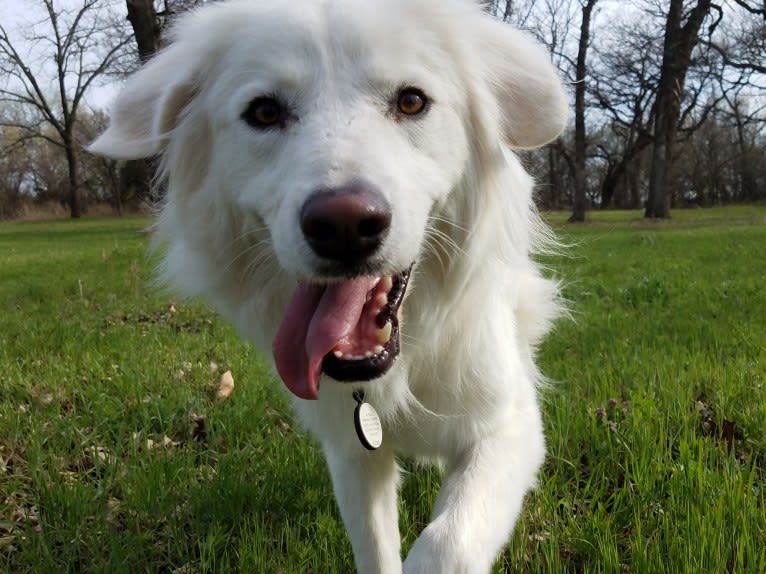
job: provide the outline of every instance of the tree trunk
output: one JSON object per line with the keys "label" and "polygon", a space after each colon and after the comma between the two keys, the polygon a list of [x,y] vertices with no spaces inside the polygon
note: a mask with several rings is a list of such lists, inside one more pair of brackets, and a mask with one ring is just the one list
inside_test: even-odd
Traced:
{"label": "tree trunk", "polygon": [[586,162],[586,147],[585,102],[587,63],[586,59],[589,42],[591,14],[597,0],[587,0],[582,7],[582,17],[576,69],[577,80],[575,90],[575,144],[574,181],[575,185],[573,207],[573,212],[567,222],[585,222],[586,204],[586,180],[585,176]]}
{"label": "tree trunk", "polygon": [[667,133],[667,126],[661,127],[662,121],[658,116],[655,122],[655,128],[656,140],[653,147],[651,159],[648,197],[644,216],[648,218],[670,218],[669,197],[666,187],[668,173],[669,147],[666,136],[660,134]]}
{"label": "tree trunk", "polygon": [[555,209],[560,204],[561,198],[560,194],[562,186],[559,171],[559,157],[553,145],[549,145],[547,150],[548,178],[548,198],[545,206],[549,209]]}
{"label": "tree trunk", "polygon": [[741,110],[741,103],[738,99],[732,107],[733,114],[736,124],[737,143],[738,151],[738,167],[739,175],[735,195],[739,201],[757,201],[758,197],[757,183],[754,171],[754,163],[745,135],[745,125]]}
{"label": "tree trunk", "polygon": [[127,161],[120,170],[118,186],[118,193],[122,202],[135,203],[136,201],[149,200],[151,195],[149,192],[153,175],[153,165],[151,160],[145,160]]}
{"label": "tree trunk", "polygon": [[642,167],[643,159],[641,155],[637,155],[636,159],[632,163],[626,173],[626,183],[628,190],[628,203],[624,206],[630,209],[640,209],[641,205],[640,180],[641,182]]}
{"label": "tree trunk", "polygon": [[126,0],[128,15],[128,19],[131,24],[138,49],[139,59],[143,63],[152,57],[160,48],[161,29],[155,8],[152,0]]}
{"label": "tree trunk", "polygon": [[[132,27],[140,61],[145,64],[161,47],[161,29],[159,20],[152,0],[126,0],[129,21]],[[119,195],[123,198],[143,198],[148,200],[151,195],[151,182],[153,170],[150,161],[146,159],[126,161],[120,171]]]}
{"label": "tree trunk", "polygon": [[609,167],[607,171],[601,186],[601,209],[607,209],[610,205],[619,185],[627,179],[631,170],[632,163],[638,159],[642,151],[652,143],[652,141],[648,134],[642,131],[635,139],[630,141],[625,147],[623,154],[616,163]]}
{"label": "tree trunk", "polygon": [[610,207],[617,192],[619,183],[625,171],[627,163],[623,158],[615,165],[610,165],[607,170],[601,185],[600,202],[600,208],[605,210]]}
{"label": "tree trunk", "polygon": [[68,201],[70,212],[70,217],[74,219],[80,218],[82,214],[79,195],[78,167],[73,140],[72,134],[68,132],[64,134],[64,148],[67,162],[68,172]]}
{"label": "tree trunk", "polygon": [[699,30],[711,7],[711,0],[698,0],[695,6],[688,14],[687,21],[683,25],[684,9],[684,0],[671,0],[666,23],[662,67],[659,81],[654,122],[654,141],[651,159],[649,191],[645,212],[646,218],[668,218],[670,214],[670,173],[673,162],[673,147],[676,137],[681,110],[685,79],[691,60],[691,54],[699,39]]}

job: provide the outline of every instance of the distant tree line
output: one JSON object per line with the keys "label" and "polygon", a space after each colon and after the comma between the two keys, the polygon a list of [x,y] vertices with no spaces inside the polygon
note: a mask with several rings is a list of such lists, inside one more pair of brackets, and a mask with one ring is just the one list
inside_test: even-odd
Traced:
{"label": "distant tree line", "polygon": [[[563,77],[571,85],[573,121],[561,138],[545,149],[521,153],[538,177],[537,202],[544,208],[572,210],[571,222],[583,221],[589,209],[618,208],[643,209],[647,217],[669,217],[671,208],[766,200],[766,4],[761,0],[657,0],[482,0],[486,9],[497,17],[536,35],[548,48]],[[205,0],[79,0],[79,4],[34,0],[40,9],[40,20],[26,31],[10,31],[0,26],[0,218],[14,217],[25,203],[47,201],[62,202],[76,218],[94,202],[111,204],[117,212],[149,200],[153,162],[115,162],[86,155],[81,148],[106,125],[104,111],[85,107],[86,94],[99,82],[109,82],[130,72],[162,47],[164,30],[175,15]]]}
{"label": "distant tree line", "polygon": [[727,0],[717,3],[707,0],[637,0],[629,3],[612,0],[488,0],[483,2],[489,12],[536,35],[548,48],[562,75],[572,85],[574,118],[572,126],[552,147],[526,155],[541,177],[537,201],[546,208],[574,209],[570,221],[584,221],[587,208],[642,208],[647,217],[669,217],[671,208],[766,200],[766,131],[766,3],[756,0]]}
{"label": "distant tree line", "polygon": [[86,154],[82,148],[106,127],[105,111],[85,107],[86,96],[97,84],[116,80],[134,70],[162,47],[163,32],[174,16],[204,0],[85,0],[65,3],[54,0],[34,0],[32,6],[39,8],[39,18],[26,30],[8,30],[0,23],[0,219],[16,217],[26,204],[59,202],[67,207],[71,216],[77,218],[93,203],[110,204],[118,214],[150,200],[153,165],[148,161],[116,162]]}

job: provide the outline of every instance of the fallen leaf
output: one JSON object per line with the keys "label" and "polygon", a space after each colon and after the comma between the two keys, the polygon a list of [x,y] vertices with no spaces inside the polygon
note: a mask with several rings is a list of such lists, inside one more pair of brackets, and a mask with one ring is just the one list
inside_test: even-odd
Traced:
{"label": "fallen leaf", "polygon": [[167,448],[168,447],[173,447],[178,446],[178,442],[174,441],[169,437],[166,434],[163,438],[163,446]]}
{"label": "fallen leaf", "polygon": [[167,448],[172,447],[177,447],[180,443],[174,441],[166,435],[164,435],[161,443],[157,442],[152,439],[147,439],[145,444],[147,450],[152,450],[160,446]]}
{"label": "fallen leaf", "polygon": [[84,458],[82,462],[83,468],[88,469],[93,468],[95,461],[97,460],[103,463],[111,462],[112,458],[107,447],[97,446],[93,446],[85,449],[86,456]]}
{"label": "fallen leaf", "polygon": [[234,380],[231,371],[226,371],[220,378],[218,387],[215,398],[218,402],[226,399],[230,396],[233,391],[234,387]]}

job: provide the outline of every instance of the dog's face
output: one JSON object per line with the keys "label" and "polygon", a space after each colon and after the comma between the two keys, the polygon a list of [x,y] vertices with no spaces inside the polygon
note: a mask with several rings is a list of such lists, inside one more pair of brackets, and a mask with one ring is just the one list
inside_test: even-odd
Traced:
{"label": "dog's face", "polygon": [[[265,10],[231,34],[231,45],[199,92],[199,106],[212,125],[212,149],[225,160],[212,162],[213,178],[228,182],[221,190],[239,210],[255,214],[268,227],[276,257],[284,270],[305,281],[336,281],[338,277],[396,274],[409,268],[420,250],[430,210],[454,188],[469,154],[465,122],[466,101],[454,68],[443,64],[451,60],[441,39],[420,33],[414,22],[393,17],[379,1],[363,6],[348,7],[348,3],[308,6],[296,15],[294,10]],[[353,13],[359,9],[376,13],[373,18]],[[389,36],[396,29],[396,40]]]}
{"label": "dog's face", "polygon": [[559,132],[565,114],[561,90],[547,58],[529,39],[481,14],[477,7],[458,0],[351,0],[288,2],[281,0],[243,1],[212,5],[181,21],[173,44],[132,79],[118,101],[109,130],[91,146],[94,151],[117,157],[142,157],[164,151],[169,180],[169,204],[206,205],[219,212],[235,213],[240,237],[252,231],[259,243],[250,252],[254,260],[268,248],[282,270],[300,283],[273,343],[277,368],[290,389],[303,398],[316,398],[320,370],[339,380],[368,380],[385,373],[399,352],[397,310],[407,285],[408,271],[426,247],[429,222],[458,187],[477,146],[498,146],[501,138],[523,147],[545,143]]}

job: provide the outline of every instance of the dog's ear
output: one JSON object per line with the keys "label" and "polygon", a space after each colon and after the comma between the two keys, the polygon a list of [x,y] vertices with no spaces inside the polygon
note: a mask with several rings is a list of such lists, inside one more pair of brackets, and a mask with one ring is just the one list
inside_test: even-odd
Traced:
{"label": "dog's ear", "polygon": [[500,106],[503,133],[510,146],[518,148],[531,148],[541,146],[555,139],[565,127],[568,113],[568,101],[559,76],[551,61],[550,56],[532,36],[493,19],[485,18],[485,25],[481,31],[483,36],[478,44],[484,49],[480,55],[486,66],[485,75]]}
{"label": "dog's ear", "polygon": [[161,152],[165,146],[169,132],[174,128],[181,112],[194,95],[194,70],[190,63],[190,54],[184,54],[180,46],[172,45],[151,59],[145,66],[129,78],[113,105],[109,125],[106,131],[87,147],[90,152],[118,159],[136,159],[153,156]]}

